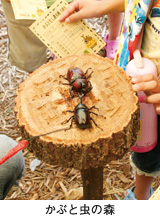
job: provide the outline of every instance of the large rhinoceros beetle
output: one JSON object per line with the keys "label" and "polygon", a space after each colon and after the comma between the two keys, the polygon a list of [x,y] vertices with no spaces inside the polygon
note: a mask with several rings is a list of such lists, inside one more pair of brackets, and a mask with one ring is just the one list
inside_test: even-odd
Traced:
{"label": "large rhinoceros beetle", "polygon": [[[60,75],[60,77],[63,77],[66,81],[67,79],[69,83],[63,83],[63,85],[71,85],[70,94],[72,98],[74,97],[73,92],[74,91],[78,92],[79,94],[83,94],[83,96],[91,90],[92,88],[91,82],[87,79],[92,75],[93,72],[91,68],[88,68],[85,73],[80,69],[78,67],[74,67],[74,68],[69,69],[67,73],[67,77]],[[87,76],[89,70],[91,70],[91,73]]]}
{"label": "large rhinoceros beetle", "polygon": [[64,112],[69,112],[74,113],[74,115],[70,117],[67,121],[63,122],[63,124],[69,122],[71,119],[70,129],[72,126],[73,122],[75,122],[75,124],[76,124],[78,128],[82,129],[91,128],[92,126],[91,121],[93,121],[96,126],[102,130],[104,130],[98,126],[92,117],[90,117],[90,115],[91,113],[97,116],[99,115],[91,111],[93,109],[97,109],[97,110],[99,109],[94,106],[90,107],[92,108],[87,108],[87,106],[83,104],[82,103],[82,99],[83,95],[80,96],[80,101],[78,105],[77,105],[73,111],[66,111]]}

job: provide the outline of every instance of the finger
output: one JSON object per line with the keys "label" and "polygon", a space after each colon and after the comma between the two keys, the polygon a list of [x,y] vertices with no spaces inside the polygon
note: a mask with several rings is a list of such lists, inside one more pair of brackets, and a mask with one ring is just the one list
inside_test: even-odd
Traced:
{"label": "finger", "polygon": [[83,9],[81,10],[80,11],[73,14],[64,20],[68,23],[72,23],[80,20],[83,19],[87,18],[87,15],[85,18],[84,14]]}
{"label": "finger", "polygon": [[160,115],[160,104],[157,104],[154,106],[157,114]]}
{"label": "finger", "polygon": [[154,80],[152,81],[138,83],[133,85],[132,87],[134,91],[149,91],[156,92],[160,92],[160,88],[158,82],[159,81]]}
{"label": "finger", "polygon": [[142,75],[136,76],[131,79],[132,83],[135,83],[133,84],[138,83],[151,81],[157,79],[151,74],[145,74],[147,75]]}
{"label": "finger", "polygon": [[160,104],[160,93],[155,93],[157,94],[153,94],[147,97],[146,97],[144,101],[146,102],[144,103],[155,104]]}
{"label": "finger", "polygon": [[77,10],[77,4],[74,2],[72,2],[65,11],[59,19],[59,21],[65,21],[71,14]]}

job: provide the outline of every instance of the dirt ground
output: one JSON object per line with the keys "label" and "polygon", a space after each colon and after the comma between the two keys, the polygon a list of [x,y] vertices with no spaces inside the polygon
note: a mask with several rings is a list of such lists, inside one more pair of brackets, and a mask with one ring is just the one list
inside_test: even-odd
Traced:
{"label": "dirt ground", "polygon": [[[74,169],[66,169],[56,166],[52,166],[41,161],[40,165],[33,171],[31,171],[30,166],[31,161],[36,157],[26,149],[23,152],[25,158],[26,172],[22,178],[19,185],[13,187],[6,198],[8,200],[53,200],[76,199],[80,199],[82,195],[82,182],[80,172]],[[21,135],[16,120],[14,111],[16,92],[17,87],[28,75],[28,73],[20,70],[14,66],[11,66],[7,58],[7,42],[8,40],[7,29],[3,9],[0,2],[0,133],[5,134],[17,141],[21,141]],[[104,177],[104,190],[103,194],[104,200],[119,200],[123,199],[125,190],[131,187],[135,184],[135,174],[129,163],[129,156],[131,152],[128,152],[121,160],[113,161],[109,164],[105,165],[103,177]],[[106,21],[106,16],[105,18],[90,20],[91,26],[95,29],[97,33],[104,34],[107,28]],[[160,178],[156,178],[153,184],[153,188],[156,189],[160,183]],[[48,56],[50,60],[50,51]]]}

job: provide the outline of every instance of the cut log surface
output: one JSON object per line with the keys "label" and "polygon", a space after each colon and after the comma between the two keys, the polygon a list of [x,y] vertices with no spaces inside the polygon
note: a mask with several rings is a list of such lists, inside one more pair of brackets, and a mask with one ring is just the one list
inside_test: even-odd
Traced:
{"label": "cut log surface", "polygon": [[17,91],[16,104],[15,110],[19,125],[22,131],[22,138],[26,138],[49,132],[53,130],[69,127],[71,121],[65,124],[62,124],[74,114],[66,111],[73,111],[75,107],[79,102],[79,98],[76,94],[72,100],[70,96],[70,85],[62,85],[68,81],[58,76],[62,75],[66,77],[68,69],[74,67],[79,67],[84,73],[88,68],[92,68],[93,72],[89,80],[94,88],[86,94],[82,101],[88,108],[95,106],[98,110],[93,108],[91,111],[99,115],[97,116],[91,113],[90,115],[99,127],[97,127],[91,120],[92,127],[81,130],[74,122],[71,130],[61,131],[37,138],[30,141],[29,148],[40,159],[50,164],[57,164],[64,167],[73,167],[79,169],[86,169],[90,167],[97,168],[111,161],[122,157],[136,141],[137,133],[139,129],[139,114],[138,99],[135,93],[132,89],[130,79],[121,68],[113,64],[110,59],[91,54],[76,55],[52,61],[42,66],[29,75],[27,79],[20,85]]}

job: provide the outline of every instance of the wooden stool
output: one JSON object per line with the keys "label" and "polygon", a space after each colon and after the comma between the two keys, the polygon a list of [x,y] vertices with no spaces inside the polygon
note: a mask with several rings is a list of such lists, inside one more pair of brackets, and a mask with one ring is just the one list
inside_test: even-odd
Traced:
{"label": "wooden stool", "polygon": [[68,127],[71,122],[63,123],[74,114],[66,111],[73,111],[76,106],[79,102],[79,98],[76,93],[72,99],[70,95],[70,86],[62,84],[67,82],[64,78],[58,76],[63,75],[66,77],[68,69],[72,67],[79,67],[84,73],[88,68],[92,68],[93,72],[89,80],[94,88],[83,97],[82,101],[89,109],[93,106],[99,109],[93,109],[91,111],[99,115],[90,114],[99,127],[98,127],[91,121],[92,127],[81,130],[74,122],[71,129],[65,131],[61,131],[45,136],[30,141],[29,148],[39,159],[51,164],[57,164],[63,167],[69,168],[73,167],[81,171],[83,183],[84,195],[84,199],[103,199],[103,165],[109,162],[123,157],[123,156],[135,142],[139,128],[139,114],[138,99],[135,93],[132,89],[132,85],[129,78],[122,69],[115,65],[110,59],[101,57],[93,54],[87,54],[83,55],[75,55],[49,62],[33,72],[19,87],[17,94],[15,111],[21,128],[23,138],[27,138],[55,130]]}

